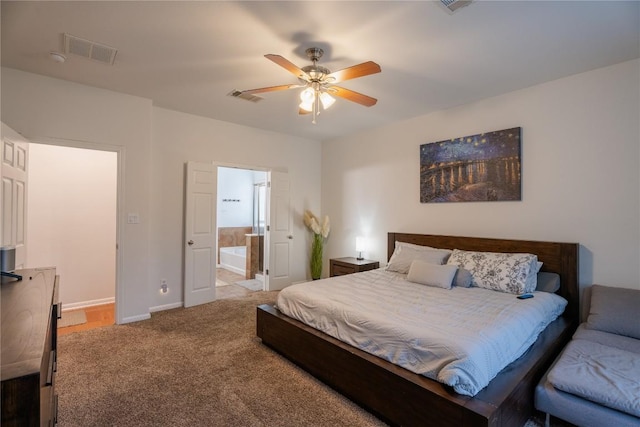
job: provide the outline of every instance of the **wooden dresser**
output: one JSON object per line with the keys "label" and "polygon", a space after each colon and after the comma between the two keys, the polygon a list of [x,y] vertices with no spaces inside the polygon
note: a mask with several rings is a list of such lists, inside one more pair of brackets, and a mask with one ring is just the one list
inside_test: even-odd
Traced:
{"label": "wooden dresser", "polygon": [[1,310],[1,354],[0,358],[1,394],[1,425],[5,427],[14,426],[55,426],[57,421],[57,396],[55,392],[57,333],[57,321],[61,314],[61,306],[58,300],[59,279],[54,268],[17,270],[15,273],[23,276],[21,281],[4,277],[0,286]]}

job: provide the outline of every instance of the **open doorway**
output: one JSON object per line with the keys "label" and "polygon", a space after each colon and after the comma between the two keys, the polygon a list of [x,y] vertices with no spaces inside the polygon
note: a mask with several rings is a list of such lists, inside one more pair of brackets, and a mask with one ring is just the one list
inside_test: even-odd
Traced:
{"label": "open doorway", "polygon": [[[29,266],[56,266],[56,271],[60,276],[60,299],[62,303],[64,321],[66,312],[111,305],[111,319],[115,318],[116,270],[118,152],[35,143],[31,142],[29,146],[29,181],[27,217],[27,262]],[[91,319],[86,316],[68,316],[73,326],[91,323]]]}
{"label": "open doorway", "polygon": [[[218,198],[218,168],[223,167],[234,169],[243,168],[211,163],[190,161],[185,164],[184,257],[184,306],[189,307],[210,302],[216,299],[218,228],[218,200],[228,198],[222,195]],[[267,291],[280,290],[291,284],[291,270],[293,250],[292,212],[290,200],[290,181],[287,171],[266,170],[266,174],[264,242],[263,260],[264,270],[264,281],[262,288]],[[253,184],[249,189],[253,192]]]}
{"label": "open doorway", "polygon": [[217,261],[216,298],[220,299],[244,295],[251,292],[264,290],[266,199],[267,172],[258,170],[222,166],[218,168],[217,191]]}

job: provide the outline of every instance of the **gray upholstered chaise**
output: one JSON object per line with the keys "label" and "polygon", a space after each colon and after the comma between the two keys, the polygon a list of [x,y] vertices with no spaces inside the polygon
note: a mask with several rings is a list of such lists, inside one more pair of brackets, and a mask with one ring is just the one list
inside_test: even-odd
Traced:
{"label": "gray upholstered chaise", "polygon": [[579,326],[572,339],[541,380],[535,391],[535,407],[547,414],[547,426],[551,415],[579,426],[613,426],[620,427],[640,425],[640,290],[625,289],[594,285],[591,289],[591,298],[587,320]]}

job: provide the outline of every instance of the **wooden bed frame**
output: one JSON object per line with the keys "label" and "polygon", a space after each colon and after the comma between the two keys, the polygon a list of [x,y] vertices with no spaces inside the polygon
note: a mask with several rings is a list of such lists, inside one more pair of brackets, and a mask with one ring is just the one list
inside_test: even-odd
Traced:
{"label": "wooden bed frame", "polygon": [[473,397],[459,395],[448,386],[411,372],[342,342],[281,313],[274,306],[262,305],[257,308],[257,335],[264,344],[272,348],[336,390],[392,425],[449,426],[461,427],[472,426],[500,426],[504,427],[523,426],[533,411],[534,387],[560,351],[570,339],[578,324],[579,316],[578,265],[578,244],[397,233],[388,233],[388,257],[392,254],[397,241],[441,248],[494,252],[534,253],[543,264],[541,271],[556,272],[561,276],[561,289],[557,292],[569,302],[562,317],[550,324],[526,353],[501,371],[490,384]]}

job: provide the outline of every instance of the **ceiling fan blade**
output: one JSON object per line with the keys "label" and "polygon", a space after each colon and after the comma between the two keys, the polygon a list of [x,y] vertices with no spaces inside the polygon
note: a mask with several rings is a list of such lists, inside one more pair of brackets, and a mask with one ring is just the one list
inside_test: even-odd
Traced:
{"label": "ceiling fan blade", "polygon": [[330,86],[327,91],[331,94],[365,106],[370,107],[377,103],[377,99],[362,94],[354,91],[337,86]]}
{"label": "ceiling fan blade", "polygon": [[292,89],[303,87],[306,85],[294,84],[289,84],[287,85],[282,85],[267,87],[253,89],[241,91],[242,94],[252,94],[268,92],[283,90]]}
{"label": "ceiling fan blade", "polygon": [[265,57],[270,60],[284,68],[288,71],[293,74],[297,77],[304,80],[309,81],[310,79],[309,75],[297,66],[289,61],[283,57],[279,55],[271,54],[266,54]]}
{"label": "ceiling fan blade", "polygon": [[351,79],[365,76],[381,72],[381,67],[377,63],[370,61],[357,65],[333,72],[324,78],[331,83],[340,82]]}
{"label": "ceiling fan blade", "polygon": [[299,115],[303,115],[310,114],[313,112],[309,111],[305,110],[306,109],[299,108]]}

